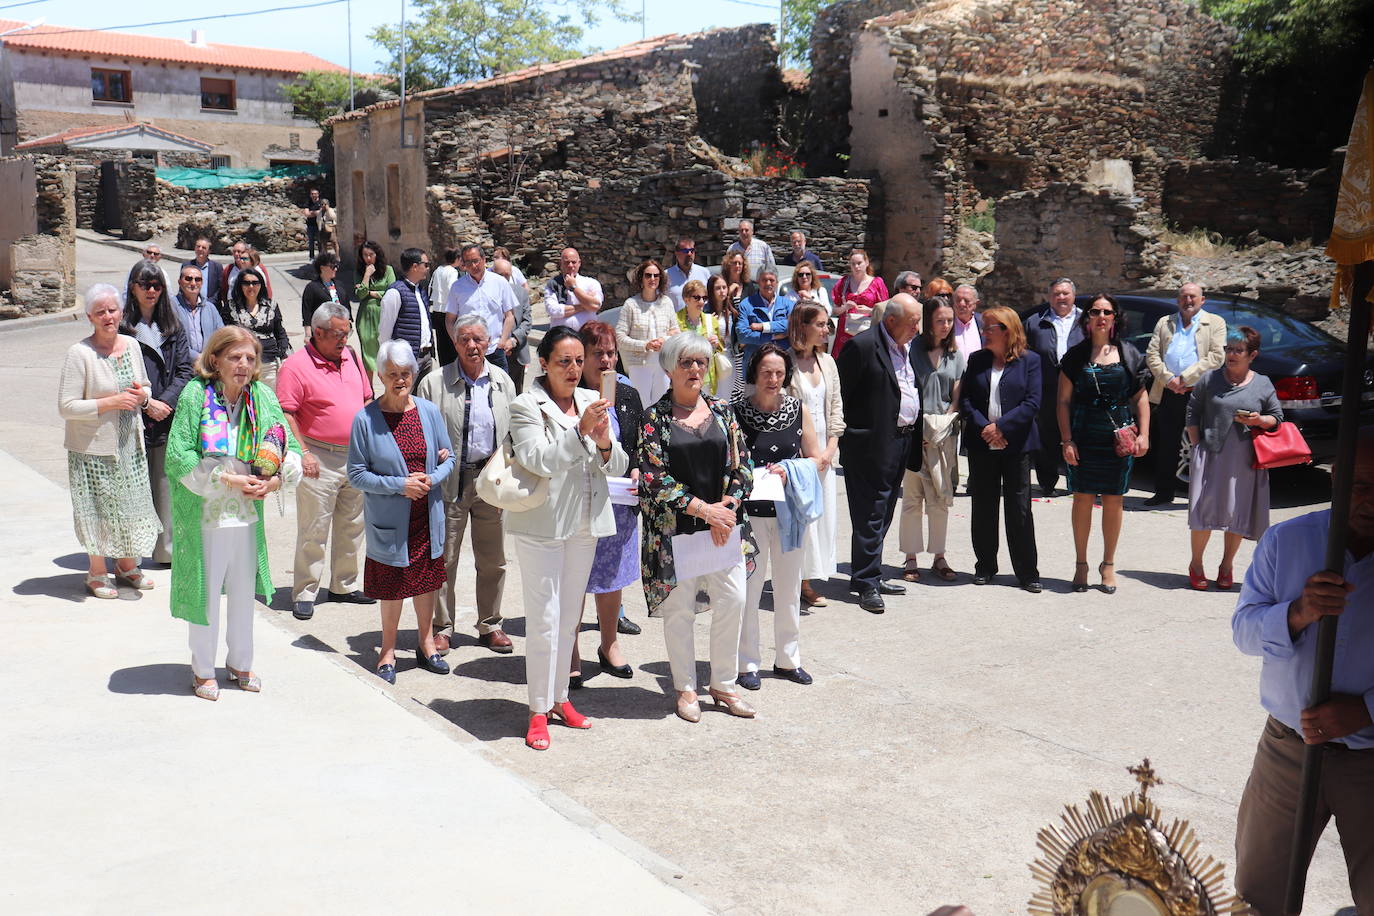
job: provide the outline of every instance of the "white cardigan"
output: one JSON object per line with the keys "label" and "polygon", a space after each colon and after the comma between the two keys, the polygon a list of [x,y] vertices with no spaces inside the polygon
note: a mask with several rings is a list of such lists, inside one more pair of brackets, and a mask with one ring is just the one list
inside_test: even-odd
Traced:
{"label": "white cardigan", "polygon": [[[88,337],[69,348],[61,371],[58,400],[59,414],[65,421],[64,449],[72,452],[103,456],[114,456],[117,452],[118,421],[121,411],[110,410],[101,415],[97,402],[100,398],[120,393],[122,389],[115,376],[111,360],[100,357]],[[141,349],[137,340],[127,335],[120,335],[120,339],[132,354],[135,378],[146,390],[150,386]],[[139,434],[136,438],[140,452],[144,449],[142,410],[134,411]]]}
{"label": "white cardigan", "polygon": [[654,338],[665,338],[678,331],[677,314],[670,298],[665,295],[652,303],[647,303],[637,295],[626,300],[618,317],[616,329],[617,346],[625,366],[638,368],[649,364],[650,359],[657,359],[657,354],[647,352],[646,343]]}
{"label": "white cardigan", "polygon": [[[549,478],[549,494],[544,504],[524,512],[505,512],[505,527],[508,532],[558,540],[577,535],[582,520],[583,500],[590,499],[591,535],[605,538],[617,531],[605,477],[624,475],[628,468],[628,457],[616,437],[611,436],[612,448],[608,459],[602,463],[595,442],[577,432],[577,419],[561,412],[538,379],[529,390],[512,401],[510,409],[510,432],[515,460],[532,473]],[[579,417],[600,393],[580,387],[574,390],[574,403]],[[589,471],[590,491],[584,490],[584,469]]]}

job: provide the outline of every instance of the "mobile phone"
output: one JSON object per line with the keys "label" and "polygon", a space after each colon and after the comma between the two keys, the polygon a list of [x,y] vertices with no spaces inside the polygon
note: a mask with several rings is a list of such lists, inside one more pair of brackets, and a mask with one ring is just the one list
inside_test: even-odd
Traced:
{"label": "mobile phone", "polygon": [[601,379],[601,398],[609,402],[614,406],[617,381],[616,375],[614,370],[608,370],[603,372]]}

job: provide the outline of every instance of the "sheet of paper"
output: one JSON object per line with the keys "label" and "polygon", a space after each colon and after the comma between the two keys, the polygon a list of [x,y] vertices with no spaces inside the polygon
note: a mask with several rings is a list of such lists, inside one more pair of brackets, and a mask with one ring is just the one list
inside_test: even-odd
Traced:
{"label": "sheet of paper", "polygon": [[754,472],[754,485],[748,499],[754,501],[784,501],[786,497],[782,478],[763,467],[755,467]]}
{"label": "sheet of paper", "polygon": [[738,525],[732,529],[730,537],[723,546],[716,546],[712,540],[710,530],[684,535],[676,535],[672,538],[673,556],[676,579],[680,583],[695,577],[730,568],[740,562],[743,557],[740,534],[741,530]]}
{"label": "sheet of paper", "polygon": [[614,505],[634,506],[638,505],[637,484],[627,477],[607,476],[606,480],[608,485],[610,502]]}

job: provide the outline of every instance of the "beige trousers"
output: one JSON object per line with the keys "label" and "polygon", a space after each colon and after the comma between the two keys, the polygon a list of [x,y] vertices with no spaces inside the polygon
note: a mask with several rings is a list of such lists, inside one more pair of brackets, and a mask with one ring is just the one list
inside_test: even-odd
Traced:
{"label": "beige trousers", "polygon": [[477,630],[481,636],[502,628],[501,604],[506,570],[503,512],[478,498],[475,489],[476,472],[469,471],[464,477],[462,497],[458,500],[445,499],[444,504],[446,528],[445,552],[446,580],[438,591],[433,622],[434,633],[452,635],[457,604],[457,571],[464,534],[470,523],[476,576]]}
{"label": "beige trousers", "polygon": [[[1297,734],[1270,716],[1262,734],[1239,808],[1236,841],[1236,890],[1262,916],[1282,916],[1305,744]],[[1374,913],[1374,749],[1350,750],[1339,744],[1327,744],[1324,751],[1321,787],[1313,830],[1306,842],[1306,854],[1309,860],[1328,821],[1334,816],[1347,865],[1353,900],[1360,913]]]}
{"label": "beige trousers", "polygon": [[363,494],[348,483],[346,472],[347,451],[334,451],[337,447],[307,439],[305,443],[319,463],[319,478],[302,477],[297,489],[297,541],[294,564],[293,601],[317,601],[324,570],[325,547],[329,544],[330,592],[347,593],[358,589],[359,564],[365,550],[364,537]]}
{"label": "beige trousers", "polygon": [[938,555],[945,553],[949,514],[949,508],[942,503],[937,493],[933,492],[928,480],[918,473],[907,469],[903,476],[899,537],[899,548],[906,556],[916,556],[925,551],[923,536],[923,517],[928,518],[929,538],[929,552]]}

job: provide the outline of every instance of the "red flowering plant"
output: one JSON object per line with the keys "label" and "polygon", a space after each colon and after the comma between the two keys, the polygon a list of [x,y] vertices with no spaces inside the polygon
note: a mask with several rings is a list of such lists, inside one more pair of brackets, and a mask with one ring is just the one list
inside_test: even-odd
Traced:
{"label": "red flowering plant", "polygon": [[799,179],[805,177],[805,163],[796,157],[793,153],[778,146],[765,144],[754,149],[746,159],[757,176],[763,177]]}

